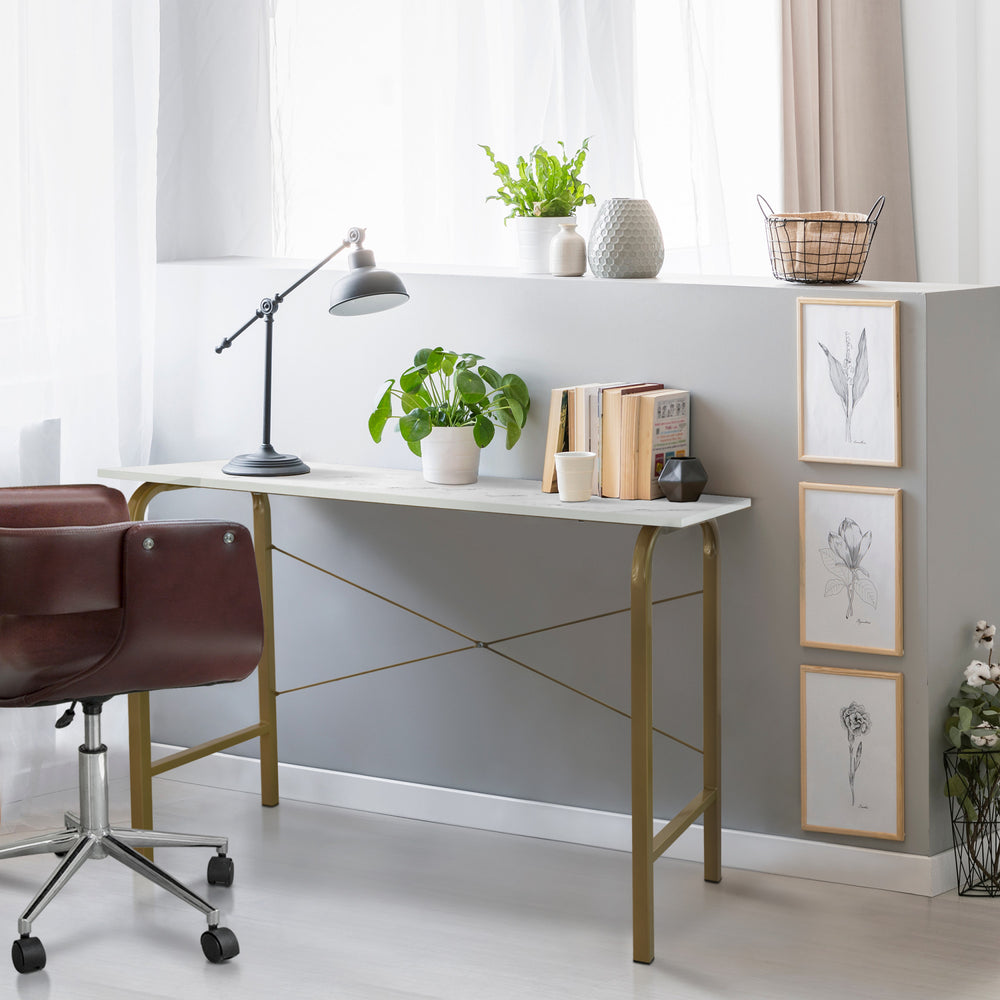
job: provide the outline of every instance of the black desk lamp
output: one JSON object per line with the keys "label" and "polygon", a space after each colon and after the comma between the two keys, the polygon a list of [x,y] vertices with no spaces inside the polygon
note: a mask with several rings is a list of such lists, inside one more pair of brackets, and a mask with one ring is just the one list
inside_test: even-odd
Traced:
{"label": "black desk lamp", "polygon": [[215,350],[219,353],[231,346],[234,340],[260,318],[264,318],[266,327],[263,430],[263,442],[256,452],[236,456],[223,467],[223,472],[232,475],[255,476],[281,476],[306,474],[310,468],[295,455],[277,453],[270,443],[272,348],[274,315],[283,299],[348,246],[356,246],[348,256],[349,272],[334,285],[329,312],[334,315],[349,316],[382,311],[405,303],[409,296],[400,278],[393,272],[375,267],[374,253],[362,247],[365,229],[352,228],[341,245],[283,292],[262,300],[253,317],[231,336],[225,339]]}

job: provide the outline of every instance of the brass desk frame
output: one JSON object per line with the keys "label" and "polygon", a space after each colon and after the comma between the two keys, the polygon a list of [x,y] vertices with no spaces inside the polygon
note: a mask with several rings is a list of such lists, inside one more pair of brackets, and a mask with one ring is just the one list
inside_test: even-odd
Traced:
{"label": "brass desk frame", "polygon": [[[710,497],[704,501],[729,501],[731,505],[708,516],[698,514],[698,505],[686,505],[688,517],[670,516],[663,500],[655,508],[657,520],[670,519],[678,524],[642,524],[651,508],[642,502],[596,500],[587,505],[561,505],[552,497],[551,510],[530,512],[542,516],[640,525],[633,553],[630,594],[631,777],[632,824],[633,959],[645,964],[654,961],[653,864],[698,817],[703,817],[705,881],[721,881],[721,785],[719,536],[716,516],[751,506],[746,499]],[[703,790],[658,832],[654,832],[653,799],[652,640],[652,557],[659,537],[698,524],[702,533],[703,657]],[[269,494],[319,496],[328,494],[298,488],[305,477],[264,479],[220,476],[221,463],[190,464],[100,470],[101,476],[142,480],[128,503],[131,519],[142,520],[152,499],[166,491],[201,487],[249,492],[252,496],[254,541],[265,623],[265,644],[258,670],[259,722],[245,728],[157,760],[152,761],[148,691],[129,695],[130,790],[133,828],[152,828],[152,777],[255,738],[260,738],[261,805],[276,806],[279,800],[278,777],[276,685],[273,616],[272,532]],[[332,495],[338,499],[514,513],[519,511],[465,501],[425,503],[386,492],[383,496]],[[329,466],[315,468],[336,475],[339,470],[401,476],[412,474]],[[490,480],[492,491],[506,482],[538,491],[537,482]],[[208,476],[190,475],[190,469],[205,468]]]}

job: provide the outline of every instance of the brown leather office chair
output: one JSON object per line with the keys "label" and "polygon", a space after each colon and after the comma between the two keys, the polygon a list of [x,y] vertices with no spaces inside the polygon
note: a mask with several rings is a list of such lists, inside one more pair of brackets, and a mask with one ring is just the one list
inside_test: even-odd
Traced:
{"label": "brown leather office chair", "polygon": [[[208,961],[221,962],[238,955],[239,945],[232,931],[219,925],[219,912],[137,851],[158,846],[200,846],[216,848],[207,870],[210,884],[231,885],[234,871],[226,838],[113,828],[109,825],[106,747],[101,743],[100,721],[103,702],[121,693],[239,681],[255,669],[262,649],[262,615],[251,537],[241,524],[213,521],[130,523],[123,494],[101,485],[0,488],[0,706],[34,706],[80,701],[86,730],[79,754],[79,814],[66,813],[65,828],[0,848],[0,859],[44,852],[65,856],[20,916],[11,956],[18,972],[33,972],[46,965],[42,941],[31,935],[32,923],[88,858],[113,857],[204,913],[209,924],[200,941]],[[73,703],[56,725],[72,721]]]}

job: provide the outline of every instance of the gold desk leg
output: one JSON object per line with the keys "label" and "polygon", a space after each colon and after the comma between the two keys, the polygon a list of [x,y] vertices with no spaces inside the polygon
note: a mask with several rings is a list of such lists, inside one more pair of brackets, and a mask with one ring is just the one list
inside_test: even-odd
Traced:
{"label": "gold desk leg", "polygon": [[721,712],[720,691],[721,677],[720,632],[719,545],[717,521],[713,520],[701,524],[703,536],[703,742],[703,782],[705,790],[715,790],[717,794],[703,816],[704,856],[704,877],[707,882],[721,882]]}
{"label": "gold desk leg", "polygon": [[[128,694],[128,712],[131,825],[134,829],[153,829],[150,711],[148,691]],[[143,521],[149,502],[159,493],[184,487],[152,483],[144,483],[135,490],[128,503],[129,517],[134,521]],[[139,851],[152,861],[153,850],[149,848]]]}
{"label": "gold desk leg", "polygon": [[633,918],[633,957],[635,962],[650,963],[654,959],[653,880],[652,726],[652,677],[651,564],[654,545],[662,529],[650,526],[641,528],[635,544],[632,569],[630,618],[631,628],[631,775]]}
{"label": "gold desk leg", "polygon": [[263,806],[277,806],[279,801],[275,659],[271,516],[268,494],[253,493],[253,523],[255,554],[262,604],[265,634],[262,655],[258,668],[259,718],[266,728],[260,737],[261,802]]}

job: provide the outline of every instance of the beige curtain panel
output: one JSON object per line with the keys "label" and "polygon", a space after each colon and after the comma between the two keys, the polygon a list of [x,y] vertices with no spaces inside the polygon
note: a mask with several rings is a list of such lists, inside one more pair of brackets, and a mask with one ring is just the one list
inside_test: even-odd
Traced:
{"label": "beige curtain panel", "polygon": [[784,212],[824,211],[867,212],[882,194],[885,202],[863,277],[872,280],[916,281],[916,269],[905,96],[900,0],[782,0],[782,39],[784,175]]}

